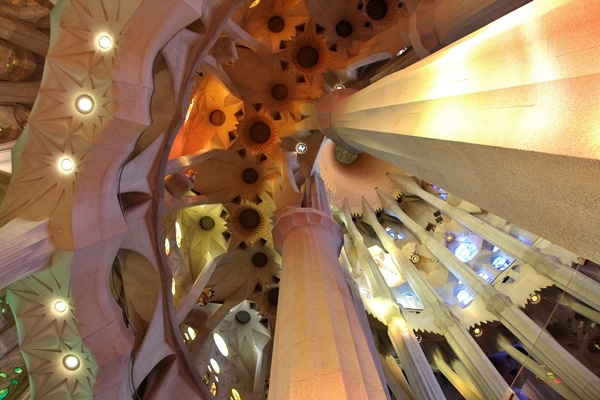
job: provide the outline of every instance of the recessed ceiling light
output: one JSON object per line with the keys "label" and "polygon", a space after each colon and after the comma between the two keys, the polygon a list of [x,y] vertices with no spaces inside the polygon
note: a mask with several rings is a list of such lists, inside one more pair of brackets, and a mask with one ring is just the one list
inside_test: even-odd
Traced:
{"label": "recessed ceiling light", "polygon": [[60,300],[59,300],[55,302],[54,307],[57,312],[62,313],[66,311],[67,309],[67,305],[64,301]]}
{"label": "recessed ceiling light", "polygon": [[93,110],[94,106],[94,102],[91,96],[87,95],[80,95],[76,100],[76,107],[79,112],[83,114],[87,114],[91,112]]}
{"label": "recessed ceiling light", "polygon": [[60,160],[60,167],[63,171],[68,172],[72,171],[74,167],[74,163],[71,158],[66,157]]}
{"label": "recessed ceiling light", "polygon": [[101,49],[106,50],[110,49],[112,46],[112,39],[110,36],[106,35],[103,35],[98,38],[98,45]]}
{"label": "recessed ceiling light", "polygon": [[80,365],[80,361],[78,357],[76,355],[72,354],[67,354],[63,359],[63,364],[66,368],[70,370],[74,370],[78,369]]}

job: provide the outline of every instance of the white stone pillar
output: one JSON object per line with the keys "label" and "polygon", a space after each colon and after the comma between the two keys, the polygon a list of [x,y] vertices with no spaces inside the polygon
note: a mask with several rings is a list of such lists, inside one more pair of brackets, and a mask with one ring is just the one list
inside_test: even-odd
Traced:
{"label": "white stone pillar", "polygon": [[514,257],[522,260],[531,265],[538,273],[549,278],[555,282],[557,286],[576,298],[600,311],[600,284],[592,279],[577,271],[562,264],[553,257],[542,253],[537,249],[521,242],[513,236],[490,225],[465,211],[455,207],[424,190],[411,177],[389,174],[390,179],[405,193],[410,193],[416,195],[443,212],[470,230]]}
{"label": "white stone pillar", "polygon": [[401,210],[396,201],[389,196],[377,190],[382,204],[387,213],[399,219],[431,252],[442,263],[447,267],[450,272],[467,286],[475,296],[481,296],[485,303],[487,310],[499,320],[521,343],[530,353],[562,379],[580,398],[592,400],[597,399],[597,389],[600,385],[600,378],[594,374],[565,349],[546,331],[538,326],[507,298],[479,277],[477,273],[467,265],[459,260],[444,246]]}
{"label": "white stone pillar", "polygon": [[386,309],[379,316],[388,327],[388,334],[395,350],[401,362],[411,388],[416,398],[431,399],[444,399],[445,397],[426,357],[416,338],[413,330],[404,317],[402,307],[397,304],[374,260],[364,243],[363,238],[353,222],[347,202],[344,202],[343,214],[345,225],[357,255],[358,261],[370,282],[375,298]]}
{"label": "white stone pillar", "polygon": [[341,229],[327,213],[313,209],[296,209],[283,213],[273,231],[275,245],[282,254],[282,268],[277,315],[277,329],[275,336],[270,381],[269,397],[295,400],[385,399],[389,396],[376,367],[375,355],[371,354],[367,340],[338,260],[338,256],[341,246]]}
{"label": "white stone pillar", "polygon": [[591,260],[600,261],[600,248],[597,244],[597,228],[600,224],[597,188],[600,177],[600,136],[598,132],[597,99],[589,94],[600,91],[600,66],[596,50],[600,29],[596,16],[600,14],[600,1],[582,0],[575,4],[568,0],[547,0],[531,2],[420,61],[338,101],[329,112],[318,117],[326,134],[331,132],[353,149],[370,154],[412,174],[435,184],[514,223]]}
{"label": "white stone pillar", "polygon": [[412,287],[418,294],[424,306],[424,310],[435,322],[429,326],[429,330],[444,335],[448,343],[465,367],[466,372],[479,392],[487,398],[501,398],[508,389],[508,385],[467,330],[461,327],[457,319],[450,311],[442,299],[428,281],[423,278],[412,263],[395,244],[393,240],[379,223],[373,210],[363,198],[363,214],[362,219],[374,229],[375,233],[385,248],[393,257],[399,270]]}

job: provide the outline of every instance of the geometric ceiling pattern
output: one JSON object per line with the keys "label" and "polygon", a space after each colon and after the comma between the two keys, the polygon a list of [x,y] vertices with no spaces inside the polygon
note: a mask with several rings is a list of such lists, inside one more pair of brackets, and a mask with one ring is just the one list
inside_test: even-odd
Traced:
{"label": "geometric ceiling pattern", "polygon": [[[11,285],[7,293],[7,301],[15,317],[19,338],[19,346],[29,372],[32,397],[38,399],[56,399],[60,398],[81,399],[88,399],[92,397],[95,378],[98,368],[93,356],[84,344],[79,334],[70,296],[70,285],[71,253],[58,251],[54,254],[51,268],[27,277]],[[75,357],[77,368],[69,368],[68,357]]]}

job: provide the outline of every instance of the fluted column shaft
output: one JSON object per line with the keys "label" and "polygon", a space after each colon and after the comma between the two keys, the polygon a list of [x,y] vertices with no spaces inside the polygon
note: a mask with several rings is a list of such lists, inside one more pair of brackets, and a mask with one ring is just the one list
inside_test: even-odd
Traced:
{"label": "fluted column shaft", "polygon": [[600,378],[595,375],[565,349],[546,331],[538,326],[507,298],[480,278],[474,270],[464,263],[458,260],[445,246],[430,235],[424,229],[401,210],[397,203],[390,197],[378,191],[385,210],[400,220],[431,252],[442,263],[450,270],[452,274],[469,286],[476,296],[480,296],[485,301],[487,310],[499,320],[523,345],[527,350],[559,376],[580,398],[592,400],[597,398],[597,389],[600,385]]}
{"label": "fluted column shaft", "polygon": [[422,189],[418,184],[408,177],[398,175],[389,177],[403,192],[414,194],[445,213],[465,227],[472,231],[491,243],[499,247],[507,253],[528,263],[540,274],[553,280],[557,286],[576,298],[600,311],[600,284],[592,279],[562,264],[551,256],[544,254],[537,249],[521,242],[515,237],[488,224],[467,212],[455,207]]}
{"label": "fluted column shaft", "polygon": [[270,396],[279,399],[333,399],[380,399],[389,398],[375,363],[375,355],[371,354],[367,340],[338,260],[342,237],[340,228],[330,216],[323,212],[312,209],[296,209],[282,215],[273,231],[275,244],[282,254],[282,268],[277,315],[278,328],[275,336],[270,383]]}
{"label": "fluted column shaft", "polygon": [[600,1],[582,0],[575,8],[569,0],[548,0],[531,2],[420,61],[338,101],[321,122],[328,135],[331,131],[351,148],[371,154],[511,221],[589,259],[600,260],[600,249],[597,245],[597,228],[600,224],[600,210],[597,200],[597,183],[600,179],[600,139],[596,113],[598,99],[588,93],[600,91],[600,67],[594,39],[600,36],[600,27],[593,15],[600,15]]}

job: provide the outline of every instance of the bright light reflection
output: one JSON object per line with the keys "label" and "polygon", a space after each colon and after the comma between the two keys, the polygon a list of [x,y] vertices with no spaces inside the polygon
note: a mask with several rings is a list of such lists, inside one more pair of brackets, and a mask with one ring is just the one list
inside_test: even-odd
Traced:
{"label": "bright light reflection", "polygon": [[221,335],[217,333],[213,333],[213,340],[214,340],[217,347],[222,354],[226,357],[230,354],[229,353],[227,345],[225,341]]}
{"label": "bright light reflection", "polygon": [[220,371],[220,366],[217,361],[213,358],[210,358],[209,362],[212,367],[212,368],[216,374],[219,374],[221,370]]}
{"label": "bright light reflection", "polygon": [[232,392],[231,394],[234,400],[241,400],[241,397],[237,389],[233,388],[232,388],[231,392]]}

